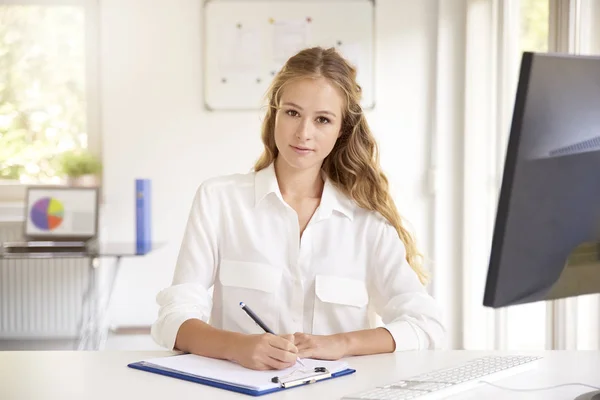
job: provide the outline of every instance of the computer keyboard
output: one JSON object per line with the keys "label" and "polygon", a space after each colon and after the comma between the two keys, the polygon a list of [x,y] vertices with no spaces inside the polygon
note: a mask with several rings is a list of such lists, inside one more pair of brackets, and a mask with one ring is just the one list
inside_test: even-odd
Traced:
{"label": "computer keyboard", "polygon": [[466,391],[480,385],[482,380],[491,381],[517,374],[536,367],[537,361],[542,357],[526,356],[487,356],[474,359],[449,368],[434,371],[414,376],[392,383],[343,397],[344,400],[401,400],[408,399],[427,400],[445,398],[451,395]]}

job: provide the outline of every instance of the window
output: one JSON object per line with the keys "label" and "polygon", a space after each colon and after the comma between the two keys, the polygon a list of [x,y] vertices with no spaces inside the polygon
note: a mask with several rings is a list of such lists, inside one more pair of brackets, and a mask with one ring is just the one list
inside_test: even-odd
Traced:
{"label": "window", "polygon": [[94,121],[90,116],[90,92],[94,85],[90,83],[89,47],[88,8],[76,1],[51,4],[47,1],[33,2],[0,2],[0,179],[17,180],[23,183],[58,183],[60,179],[58,167],[58,156],[66,150],[90,148],[90,131]]}
{"label": "window", "polygon": [[467,75],[465,134],[465,159],[478,168],[465,168],[464,209],[469,211],[463,216],[464,248],[469,250],[463,253],[464,285],[464,347],[468,349],[598,349],[600,338],[597,327],[599,326],[600,295],[591,295],[575,298],[533,303],[493,310],[485,309],[479,303],[483,293],[486,269],[481,267],[488,263],[488,253],[505,157],[505,153],[511,122],[522,51],[580,53],[598,53],[598,23],[600,19],[600,6],[596,0],[522,0],[518,1],[476,0],[469,3],[467,38],[467,70],[480,72]]}

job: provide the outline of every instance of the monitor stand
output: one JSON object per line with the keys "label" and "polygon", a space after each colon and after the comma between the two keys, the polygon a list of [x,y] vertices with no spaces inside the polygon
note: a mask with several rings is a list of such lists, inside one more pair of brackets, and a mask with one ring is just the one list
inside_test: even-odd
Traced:
{"label": "monitor stand", "polygon": [[[547,295],[547,299],[558,299],[586,294],[598,293],[600,286],[600,242],[587,242],[577,247],[570,255],[560,277]],[[595,390],[576,397],[575,400],[600,400],[600,390]]]}
{"label": "monitor stand", "polygon": [[575,398],[574,400],[600,400],[600,391],[595,391],[587,393],[586,393]]}
{"label": "monitor stand", "polygon": [[553,300],[589,294],[600,293],[600,242],[586,242],[575,248],[569,256],[566,262],[563,270],[553,286],[545,296],[545,300]]}

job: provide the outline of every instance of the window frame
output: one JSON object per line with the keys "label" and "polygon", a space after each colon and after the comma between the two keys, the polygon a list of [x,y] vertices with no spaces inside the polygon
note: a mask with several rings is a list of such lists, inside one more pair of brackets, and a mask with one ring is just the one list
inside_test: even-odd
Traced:
{"label": "window frame", "polygon": [[[29,5],[52,6],[80,6],[84,8],[85,16],[85,52],[86,74],[85,78],[86,88],[86,125],[88,150],[93,154],[101,159],[102,155],[101,125],[100,78],[100,33],[99,0],[0,0],[0,6],[7,5]],[[0,203],[23,203],[25,199],[26,187],[37,185],[22,183],[16,180],[0,180]],[[2,208],[0,208],[0,219],[2,216]]]}

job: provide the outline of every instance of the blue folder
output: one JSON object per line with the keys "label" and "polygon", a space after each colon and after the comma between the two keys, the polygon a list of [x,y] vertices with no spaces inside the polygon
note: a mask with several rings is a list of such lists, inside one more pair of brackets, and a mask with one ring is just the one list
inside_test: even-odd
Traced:
{"label": "blue folder", "polygon": [[[357,371],[349,368],[332,374],[327,378],[316,380],[310,380],[306,382],[289,388],[283,387],[278,387],[266,389],[261,391],[239,386],[232,384],[228,384],[207,379],[194,375],[149,363],[143,361],[128,364],[128,367],[140,370],[158,374],[174,378],[202,384],[209,386],[252,396],[260,396],[272,393],[304,386],[309,384],[316,383],[331,379],[349,375]],[[273,371],[275,376],[278,371]]]}
{"label": "blue folder", "polygon": [[152,242],[152,219],[151,188],[151,181],[148,179],[135,179],[135,198],[136,230],[136,254],[146,254],[151,250]]}

